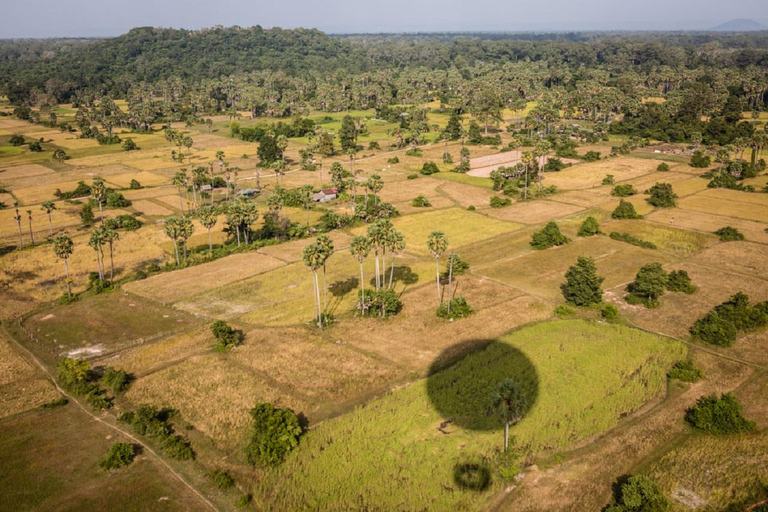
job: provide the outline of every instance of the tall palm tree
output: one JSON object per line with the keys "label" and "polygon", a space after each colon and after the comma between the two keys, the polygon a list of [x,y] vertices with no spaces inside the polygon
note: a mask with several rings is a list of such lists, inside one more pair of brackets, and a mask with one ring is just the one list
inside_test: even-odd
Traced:
{"label": "tall palm tree", "polygon": [[208,233],[209,245],[209,252],[212,253],[212,239],[211,230],[217,222],[218,218],[218,213],[215,207],[211,206],[202,206],[199,211],[198,216],[199,220],[203,227],[207,229]]}
{"label": "tall palm tree", "polygon": [[99,207],[100,217],[100,221],[102,225],[104,221],[103,208],[103,204],[106,200],[107,190],[106,185],[103,179],[99,177],[94,177],[93,182],[91,186],[91,194],[93,198],[97,201]]}
{"label": "tall palm tree", "polygon": [[427,242],[427,247],[429,251],[435,259],[436,269],[436,282],[438,303],[441,304],[442,302],[440,291],[439,259],[439,257],[448,249],[448,241],[445,235],[442,231],[433,231],[429,236]]}
{"label": "tall palm tree", "polygon": [[114,278],[114,246],[115,242],[119,240],[120,236],[116,229],[108,225],[104,229],[104,238],[109,245],[110,265],[110,283]]}
{"label": "tall palm tree", "polygon": [[359,262],[360,268],[361,298],[361,309],[364,314],[365,306],[364,274],[363,264],[371,249],[371,241],[365,236],[359,235],[353,237],[350,242],[349,249],[351,255]]}
{"label": "tall palm tree", "polygon": [[325,257],[323,261],[323,311],[327,310],[327,271],[326,264],[327,260],[334,252],[334,245],[329,236],[325,234],[318,236],[316,242],[325,253]]}
{"label": "tall palm tree", "polygon": [[317,272],[324,263],[325,262],[326,254],[323,250],[317,243],[313,243],[304,248],[302,255],[303,260],[307,266],[313,272],[313,288],[315,300],[315,309],[318,328],[322,328],[322,318],[320,308],[320,301],[319,284]]}
{"label": "tall palm tree", "polygon": [[164,230],[166,235],[173,240],[174,245],[175,255],[177,265],[180,265],[180,260],[178,248],[178,242],[181,237],[181,230],[180,219],[177,217],[170,217],[165,220],[164,226]]}
{"label": "tall palm tree", "polygon": [[390,251],[390,257],[391,261],[390,270],[390,275],[388,287],[391,289],[393,285],[394,274],[395,256],[403,252],[406,246],[403,234],[396,230],[393,230],[388,238],[388,242],[387,246]]}
{"label": "tall palm tree", "polygon": [[370,247],[374,253],[375,277],[375,285],[377,291],[380,287],[380,274],[379,255],[384,242],[384,234],[381,226],[378,222],[369,226],[367,230],[367,237],[370,243]]}
{"label": "tall palm tree", "polygon": [[100,281],[104,281],[103,249],[103,245],[106,243],[105,230],[104,226],[98,226],[92,232],[88,244],[96,253],[98,272]]}
{"label": "tall palm tree", "polygon": [[510,424],[520,421],[528,408],[529,402],[528,398],[519,385],[514,380],[506,379],[500,383],[495,391],[491,396],[491,399],[495,413],[505,422],[505,437],[504,450],[507,451],[509,444],[509,428]]}
{"label": "tall palm tree", "polygon": [[186,190],[187,182],[187,177],[185,169],[174,174],[171,181],[171,184],[176,187],[178,192],[180,209],[182,216],[184,215],[184,211],[182,197],[182,189]]}
{"label": "tall palm tree", "polygon": [[184,136],[182,140],[182,143],[187,149],[188,162],[191,163],[191,148],[193,144],[193,140],[192,137],[188,136]]}
{"label": "tall palm tree", "polygon": [[521,160],[525,166],[525,178],[524,199],[528,200],[527,199],[528,181],[528,174],[530,165],[534,160],[534,153],[526,151],[522,153]]}
{"label": "tall palm tree", "polygon": [[191,219],[187,217],[182,217],[179,224],[180,230],[180,236],[183,242],[183,251],[184,259],[186,262],[187,256],[187,243],[189,238],[193,235],[194,231],[194,225]]}
{"label": "tall palm tree", "polygon": [[68,258],[73,252],[74,245],[71,238],[65,235],[54,238],[53,243],[53,249],[56,256],[64,261],[68,296],[72,298],[71,285],[71,280],[68,268]]}
{"label": "tall palm tree", "polygon": [[18,230],[19,236],[19,250],[21,250],[23,246],[23,235],[21,223],[22,217],[19,211],[18,206],[18,202],[14,203],[15,210],[15,214],[14,219],[17,223]]}
{"label": "tall palm tree", "polygon": [[51,238],[53,236],[52,217],[52,212],[57,209],[55,203],[51,201],[46,201],[41,204],[41,209],[46,212],[49,222],[50,234]]}
{"label": "tall palm tree", "polygon": [[29,232],[30,234],[31,244],[33,247],[35,243],[32,224],[33,219],[32,214],[32,210],[26,210],[27,215],[28,217]]}
{"label": "tall palm tree", "polygon": [[380,175],[374,173],[370,178],[370,183],[369,187],[373,193],[376,205],[378,202],[378,194],[383,188],[384,184],[382,180]]}

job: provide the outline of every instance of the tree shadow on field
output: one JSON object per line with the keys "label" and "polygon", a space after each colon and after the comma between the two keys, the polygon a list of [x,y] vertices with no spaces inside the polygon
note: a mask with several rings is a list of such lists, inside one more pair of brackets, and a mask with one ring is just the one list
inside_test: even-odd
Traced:
{"label": "tree shadow on field", "polygon": [[[385,273],[384,271],[385,284],[389,284],[390,274],[393,278],[393,284],[401,283],[407,286],[418,283],[419,279],[419,275],[412,270],[410,266],[395,266],[393,275],[391,272],[391,267],[387,267]],[[375,287],[375,277],[370,280],[370,286]]]}
{"label": "tree shadow on field", "polygon": [[476,463],[463,463],[455,466],[453,470],[453,478],[456,485],[463,490],[480,491],[486,490],[490,485],[492,480],[491,471],[487,465]]}
{"label": "tree shadow on field", "polygon": [[448,348],[437,357],[430,367],[427,380],[427,393],[434,409],[444,417],[447,422],[465,429],[478,431],[503,430],[504,422],[494,412],[492,395],[497,391],[499,384],[511,378],[518,385],[527,399],[527,403],[520,419],[524,418],[536,402],[539,391],[539,381],[537,371],[526,355],[512,345],[494,340],[477,339],[466,341]]}
{"label": "tree shadow on field", "polygon": [[359,287],[359,278],[354,277],[341,281],[337,281],[329,285],[329,289],[330,293],[335,297],[342,298]]}

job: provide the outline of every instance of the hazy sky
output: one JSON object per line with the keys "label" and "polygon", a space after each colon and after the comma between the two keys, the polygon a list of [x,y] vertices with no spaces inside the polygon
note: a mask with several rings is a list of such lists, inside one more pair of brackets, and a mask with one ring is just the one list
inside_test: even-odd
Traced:
{"label": "hazy sky", "polygon": [[211,0],[204,2],[193,0],[35,0],[31,2],[2,0],[0,10],[0,37],[99,36],[119,35],[136,26],[156,26],[194,29],[216,25],[303,27],[314,27],[329,32],[377,32],[499,30],[519,31],[568,30],[641,30],[705,29],[735,18],[753,19],[768,25],[768,0],[447,0]]}

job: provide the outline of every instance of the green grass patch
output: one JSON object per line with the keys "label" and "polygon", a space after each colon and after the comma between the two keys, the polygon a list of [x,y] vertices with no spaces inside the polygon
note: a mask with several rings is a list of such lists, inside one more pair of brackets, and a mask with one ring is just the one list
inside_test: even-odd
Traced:
{"label": "green grass patch", "polygon": [[466,174],[453,172],[448,171],[448,172],[443,171],[436,174],[431,175],[432,178],[435,178],[462,183],[476,186],[489,189],[493,189],[493,182],[488,178],[472,176]]}

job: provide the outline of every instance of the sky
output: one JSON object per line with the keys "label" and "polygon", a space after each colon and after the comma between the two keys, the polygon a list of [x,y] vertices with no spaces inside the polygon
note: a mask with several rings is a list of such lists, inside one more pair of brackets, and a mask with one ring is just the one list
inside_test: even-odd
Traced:
{"label": "sky", "polygon": [[32,3],[4,0],[0,13],[0,38],[45,37],[116,36],[138,26],[151,26],[196,29],[217,25],[246,27],[251,26],[295,28],[300,27],[315,28],[332,33],[406,32],[423,31],[556,31],[579,30],[705,30],[732,19],[741,18],[754,19],[768,26],[768,0],[441,0],[210,0],[203,2],[195,0],[36,0]]}

